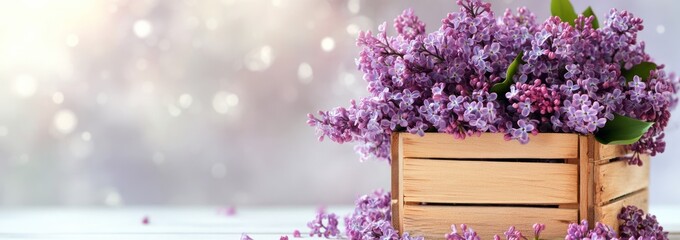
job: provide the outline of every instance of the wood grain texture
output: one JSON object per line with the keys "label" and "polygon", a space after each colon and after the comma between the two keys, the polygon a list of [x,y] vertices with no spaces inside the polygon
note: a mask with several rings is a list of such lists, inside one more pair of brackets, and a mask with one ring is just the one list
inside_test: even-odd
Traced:
{"label": "wood grain texture", "polygon": [[486,158],[499,159],[516,158],[551,159],[578,158],[578,134],[542,133],[535,136],[531,136],[531,141],[527,144],[521,144],[516,141],[505,141],[502,133],[483,133],[478,137],[468,137],[463,140],[453,138],[450,134],[442,133],[428,133],[422,137],[411,134],[400,134],[403,142],[403,157],[420,158],[446,158],[465,159]]}
{"label": "wood grain texture", "polygon": [[650,160],[648,155],[642,155],[643,166],[639,167],[635,166],[629,166],[627,161],[617,161],[595,166],[595,197],[594,202],[595,206],[601,206],[608,203],[614,199],[622,196],[648,187],[649,183],[650,165]]}
{"label": "wood grain texture", "polygon": [[400,133],[394,132],[391,137],[391,163],[390,161],[391,167],[391,198],[394,200],[399,200],[401,195],[399,180],[401,178],[400,169],[400,156],[399,152],[401,151],[400,142],[400,136],[399,138]]}
{"label": "wood grain texture", "polygon": [[402,133],[393,133],[391,140],[391,161],[392,181],[391,185],[392,190],[391,194],[392,202],[392,212],[393,216],[392,220],[392,224],[395,230],[399,231],[403,228],[403,224],[401,216],[403,216],[403,203],[404,205],[403,196],[403,143],[401,137]]}
{"label": "wood grain texture", "polygon": [[576,164],[550,163],[500,162],[449,160],[415,159],[405,157],[403,164],[403,193],[405,202],[452,203],[493,204],[528,204],[545,205],[574,204],[578,203],[578,169]]}
{"label": "wood grain texture", "polygon": [[451,232],[451,225],[464,223],[476,230],[482,239],[493,239],[493,235],[497,234],[502,236],[509,226],[515,226],[524,233],[531,233],[533,223],[542,222],[548,226],[542,234],[542,238],[549,239],[559,238],[563,239],[569,222],[576,222],[578,218],[578,209],[517,207],[497,207],[475,206],[444,206],[410,205],[406,204],[404,211],[404,228],[412,235],[422,235],[427,239],[442,239],[445,234]]}
{"label": "wood grain texture", "polygon": [[630,152],[626,149],[626,145],[610,145],[602,144],[596,141],[593,142],[593,143],[595,147],[598,151],[597,150],[597,155],[594,156],[594,160],[598,162],[606,162],[614,158],[626,156]]}
{"label": "wood grain texture", "polygon": [[590,215],[588,209],[589,187],[588,189],[589,184],[592,184],[592,179],[589,173],[589,166],[590,162],[588,156],[588,136],[579,136],[579,156],[578,160],[579,174],[579,219],[589,219]]}
{"label": "wood grain texture", "polygon": [[639,191],[612,202],[603,206],[595,207],[595,216],[597,220],[603,223],[611,226],[618,231],[619,224],[617,217],[623,207],[629,205],[633,205],[644,210],[646,213],[648,210],[648,206],[649,204],[648,199],[649,193],[647,189],[644,189]]}

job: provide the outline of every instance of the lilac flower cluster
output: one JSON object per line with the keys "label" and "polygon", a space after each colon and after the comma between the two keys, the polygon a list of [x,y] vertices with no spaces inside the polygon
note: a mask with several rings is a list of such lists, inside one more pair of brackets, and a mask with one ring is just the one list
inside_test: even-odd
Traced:
{"label": "lilac flower cluster", "polygon": [[[655,123],[632,148],[635,152],[654,154],[664,151],[663,131],[678,100],[675,93],[680,87],[676,78],[666,74],[662,64],[652,71],[647,79],[636,78],[628,83],[622,72],[651,59],[644,51],[645,43],[637,40],[637,33],[643,29],[642,20],[625,11],[610,11],[601,28],[593,29],[591,23],[594,18],[579,16],[573,26],[553,16],[542,23],[537,23],[534,15],[525,8],[519,8],[515,14],[508,10],[498,19],[490,9],[490,4],[475,0],[457,0],[461,11],[448,14],[436,31],[427,33],[423,22],[408,9],[395,19],[396,36],[388,36],[386,24],[379,25],[377,35],[369,31],[360,33],[357,43],[362,49],[356,62],[368,85],[369,96],[356,101],[352,100],[349,107],[341,107],[309,116],[308,124],[316,128],[321,140],[328,138],[338,143],[357,142],[356,150],[363,158],[390,159],[390,136],[393,131],[404,131],[421,135],[427,132],[443,132],[461,138],[487,132],[504,132],[507,139],[515,139],[523,143],[528,142],[530,135],[540,132],[559,132],[589,134],[595,133],[617,114]],[[508,67],[519,54],[523,54],[517,73],[512,75],[510,91],[500,95],[489,90],[492,86],[505,80]]]}
{"label": "lilac flower cluster", "polygon": [[468,228],[466,224],[460,224],[461,232],[458,232],[458,230],[455,224],[451,226],[452,232],[447,234],[444,236],[446,240],[480,240],[480,238],[476,232],[471,228]]}
{"label": "lilac flower cluster", "polygon": [[644,211],[634,206],[627,206],[622,208],[621,213],[617,216],[621,223],[619,228],[619,232],[622,239],[643,239],[666,240],[668,239],[668,232],[664,232],[663,227],[659,225],[654,215],[644,213]]}
{"label": "lilac flower cluster", "polygon": [[371,194],[360,197],[356,202],[355,209],[353,213],[345,218],[346,233],[348,238],[354,240],[370,240],[374,239],[397,240],[422,240],[422,237],[412,237],[406,232],[400,237],[399,233],[394,229],[391,223],[391,196],[389,192],[384,192],[381,190],[376,190]]}
{"label": "lilac flower cluster", "polygon": [[339,236],[340,232],[338,228],[338,223],[339,223],[337,214],[331,213],[327,213],[324,208],[320,208],[317,212],[315,219],[307,223],[307,225],[310,229],[310,236],[324,237],[326,238]]}
{"label": "lilac flower cluster", "polygon": [[568,226],[567,233],[564,240],[589,240],[593,239],[602,240],[618,240],[617,234],[611,227],[606,225],[599,222],[596,223],[595,228],[589,230],[588,221],[584,220],[579,224],[573,223]]}

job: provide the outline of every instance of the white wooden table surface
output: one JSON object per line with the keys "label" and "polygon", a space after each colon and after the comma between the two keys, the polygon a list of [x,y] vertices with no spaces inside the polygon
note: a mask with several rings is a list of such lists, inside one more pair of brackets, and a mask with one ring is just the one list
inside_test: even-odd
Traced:
{"label": "white wooden table surface", "polygon": [[[234,216],[219,215],[216,207],[135,207],[113,208],[58,208],[0,209],[0,239],[86,239],[90,240],[113,239],[161,239],[165,240],[186,239],[239,239],[242,233],[246,233],[254,239],[271,239],[278,240],[281,235],[288,235],[292,240],[292,232],[296,229],[301,231],[305,239],[309,239],[306,223],[315,216],[315,207],[244,208],[238,209]],[[651,210],[666,229],[671,232],[671,239],[680,239],[680,205],[676,206],[653,206]],[[352,211],[351,206],[344,207],[331,207],[327,210],[343,216]],[[150,222],[147,226],[141,223],[144,216],[148,216]]]}

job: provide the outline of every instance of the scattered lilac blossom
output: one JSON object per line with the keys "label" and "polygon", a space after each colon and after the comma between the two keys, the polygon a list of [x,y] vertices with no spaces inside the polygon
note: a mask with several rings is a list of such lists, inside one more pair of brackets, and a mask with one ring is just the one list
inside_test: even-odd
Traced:
{"label": "scattered lilac blossom", "polygon": [[542,231],[544,231],[546,227],[545,224],[544,224],[537,223],[533,225],[534,235],[534,240],[538,240],[540,239],[540,235]]}
{"label": "scattered lilac blossom", "polygon": [[589,229],[588,225],[588,221],[584,220],[579,224],[573,223],[568,226],[567,233],[564,240],[595,240],[593,239],[602,240],[618,240],[617,234],[611,227],[604,224],[597,222],[594,229]]}
{"label": "scattered lilac blossom", "polygon": [[253,240],[250,236],[245,233],[242,233],[240,240]]}
{"label": "scattered lilac blossom", "polygon": [[150,221],[148,216],[144,216],[142,219],[141,223],[144,225],[148,225],[150,222]]}
{"label": "scattered lilac blossom", "polygon": [[480,238],[474,230],[470,228],[465,224],[461,224],[460,227],[460,232],[458,232],[458,230],[455,224],[454,223],[451,227],[452,231],[444,236],[446,240],[480,240]]}
{"label": "scattered lilac blossom", "polygon": [[411,236],[407,233],[403,233],[400,238],[399,233],[394,229],[391,223],[391,196],[389,192],[385,192],[381,190],[377,190],[370,194],[362,196],[356,201],[354,212],[345,218],[345,229],[348,238],[352,240],[370,240],[375,239],[398,240],[422,240],[422,237],[415,236]]}
{"label": "scattered lilac blossom", "polygon": [[619,227],[619,232],[622,239],[643,239],[668,240],[668,232],[665,232],[662,226],[658,222],[655,215],[647,214],[642,210],[634,206],[627,206],[622,208],[620,213],[618,214],[617,218],[622,222]]}
{"label": "scattered lilac blossom", "polygon": [[298,231],[297,229],[293,231],[293,237],[296,238],[301,238],[301,234],[299,230]]}
{"label": "scattered lilac blossom", "polygon": [[285,236],[281,236],[279,240],[289,240],[288,236],[287,236],[283,235]]}
{"label": "scattered lilac blossom", "polygon": [[319,208],[317,212],[315,219],[307,223],[307,225],[310,229],[310,236],[325,237],[325,238],[336,237],[340,235],[340,232],[338,228],[338,218],[336,214],[332,213],[327,213],[323,208]]}
{"label": "scattered lilac blossom", "polygon": [[228,206],[228,207],[219,208],[217,209],[217,213],[225,216],[234,216],[236,213],[236,208],[232,206]]}

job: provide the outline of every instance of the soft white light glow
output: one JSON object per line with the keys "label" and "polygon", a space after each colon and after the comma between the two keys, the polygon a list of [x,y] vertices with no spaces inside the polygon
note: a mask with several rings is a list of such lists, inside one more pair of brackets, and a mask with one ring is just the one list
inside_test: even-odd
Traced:
{"label": "soft white light glow", "polygon": [[214,95],[212,104],[215,111],[220,114],[224,114],[228,113],[229,109],[238,105],[239,101],[239,100],[238,96],[232,93],[224,92],[225,91],[220,91]]}
{"label": "soft white light glow", "polygon": [[153,27],[149,21],[144,19],[140,19],[135,22],[133,26],[133,30],[136,36],[143,39],[144,38],[148,37],[152,32],[153,31]]}
{"label": "soft white light glow", "polygon": [[183,94],[179,96],[178,102],[180,107],[185,108],[185,109],[190,107],[193,102],[193,99],[191,95],[187,94]]}
{"label": "soft white light glow", "polygon": [[307,83],[311,82],[313,75],[313,70],[309,63],[304,62],[299,65],[297,73],[299,80],[303,83]]}
{"label": "soft white light glow", "polygon": [[181,115],[182,111],[182,110],[173,104],[168,104],[167,109],[168,109],[168,113],[173,117],[177,117]]}
{"label": "soft white light glow", "polygon": [[38,85],[37,81],[32,76],[28,75],[20,75],[15,78],[14,83],[14,89],[17,95],[23,98],[27,98],[33,96],[35,93],[37,89]]}
{"label": "soft white light glow", "polygon": [[77,125],[78,120],[77,119],[76,115],[71,111],[67,109],[62,109],[57,112],[54,116],[53,120],[53,124],[56,129],[59,133],[65,134],[69,134],[70,133],[74,130]]}
{"label": "soft white light glow", "polygon": [[349,0],[347,4],[348,9],[351,13],[356,14],[360,11],[360,0]]}
{"label": "soft white light glow", "polygon": [[354,24],[348,24],[346,28],[346,32],[351,35],[357,35],[360,31],[360,29],[358,25]]}
{"label": "soft white light glow", "polygon": [[111,190],[106,194],[104,202],[108,206],[121,206],[123,201],[121,195],[116,191],[115,190]]}
{"label": "soft white light glow", "polygon": [[665,26],[663,25],[658,25],[656,28],[657,33],[661,34],[665,33]]}
{"label": "soft white light glow", "polygon": [[252,71],[263,71],[270,67],[274,59],[273,52],[271,46],[265,45],[258,49],[253,50],[248,53],[245,58],[245,64],[248,69]]}
{"label": "soft white light glow", "polygon": [[55,92],[52,97],[52,99],[55,104],[59,104],[63,103],[64,99],[64,97],[63,93],[59,92]]}
{"label": "soft white light glow", "polygon": [[321,43],[321,47],[323,51],[329,52],[333,50],[335,46],[335,42],[333,38],[329,37],[326,37],[322,39]]}

